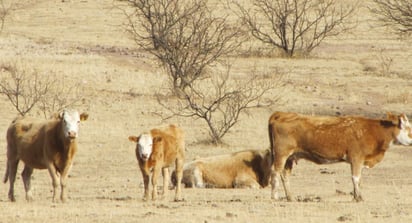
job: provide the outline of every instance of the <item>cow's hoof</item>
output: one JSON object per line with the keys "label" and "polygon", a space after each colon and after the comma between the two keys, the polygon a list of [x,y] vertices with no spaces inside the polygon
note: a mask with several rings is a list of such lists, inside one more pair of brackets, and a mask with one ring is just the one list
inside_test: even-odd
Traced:
{"label": "cow's hoof", "polygon": [[363,200],[362,196],[356,196],[358,197],[354,197],[354,201],[358,202],[362,202]]}
{"label": "cow's hoof", "polygon": [[9,200],[12,202],[16,202],[16,200],[14,196],[13,197],[9,197]]}
{"label": "cow's hoof", "polygon": [[186,200],[183,198],[176,198],[175,197],[174,202],[183,202]]}

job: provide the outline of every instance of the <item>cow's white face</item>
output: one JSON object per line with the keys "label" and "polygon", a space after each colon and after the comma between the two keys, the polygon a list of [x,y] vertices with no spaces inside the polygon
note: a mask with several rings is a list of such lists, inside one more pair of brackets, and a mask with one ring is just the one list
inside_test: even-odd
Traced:
{"label": "cow's white face", "polygon": [[147,134],[144,134],[140,135],[138,142],[137,141],[138,150],[140,158],[146,161],[148,160],[152,152],[153,143],[153,139],[151,135],[146,133]]}
{"label": "cow's white face", "polygon": [[80,121],[86,120],[89,116],[85,113],[79,114],[77,111],[73,110],[63,110],[65,111],[61,112],[59,116],[62,121],[63,125],[62,126],[63,133],[65,138],[74,139],[78,137],[79,131]]}
{"label": "cow's white face", "polygon": [[412,143],[412,127],[406,115],[401,115],[400,118],[400,131],[397,137],[398,144],[399,143],[403,145],[411,145]]}

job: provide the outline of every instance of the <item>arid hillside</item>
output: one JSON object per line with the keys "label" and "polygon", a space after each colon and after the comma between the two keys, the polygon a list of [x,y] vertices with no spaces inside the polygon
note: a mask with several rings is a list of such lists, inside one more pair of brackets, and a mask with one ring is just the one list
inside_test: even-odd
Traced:
{"label": "arid hillside", "polygon": [[[83,100],[75,108],[89,113],[89,119],[81,124],[79,147],[68,182],[68,203],[51,203],[51,181],[47,170],[34,170],[32,182],[34,202],[25,202],[24,189],[20,174],[23,166],[20,162],[18,177],[16,181],[16,204],[8,201],[8,184],[0,185],[0,222],[209,222],[412,222],[412,179],[410,175],[412,168],[412,147],[395,146],[386,153],[383,162],[372,169],[364,169],[362,179],[362,191],[365,201],[358,203],[352,201],[352,184],[349,165],[344,163],[321,166],[301,160],[296,166],[290,180],[296,201],[292,202],[281,201],[277,202],[270,199],[270,187],[257,190],[237,189],[183,189],[184,202],[173,202],[173,191],[164,201],[142,202],[143,186],[134,151],[135,145],[128,140],[128,135],[136,135],[151,128],[168,123],[178,123],[186,131],[186,159],[221,154],[250,149],[268,149],[267,123],[269,116],[275,111],[291,111],[314,115],[357,115],[375,118],[383,118],[387,112],[404,113],[412,119],[412,43],[410,37],[401,39],[387,28],[377,27],[373,16],[366,7],[372,1],[363,1],[358,13],[358,26],[351,32],[327,39],[307,57],[291,58],[250,54],[231,58],[233,78],[243,80],[254,69],[266,79],[282,75],[283,87],[271,95],[264,95],[267,99],[280,96],[280,101],[268,108],[254,108],[241,115],[240,122],[232,128],[223,139],[224,143],[216,146],[209,143],[208,127],[203,120],[179,117],[162,120],[167,111],[157,102],[155,95],[167,88],[169,79],[154,57],[138,48],[124,29],[125,17],[111,0],[33,0],[31,3],[12,11],[0,36],[0,63],[16,63],[28,70],[32,70],[61,79],[68,85],[81,86]],[[10,121],[18,114],[5,95],[0,95],[0,173],[4,173],[6,163],[6,131]],[[267,47],[257,42],[246,43],[257,50]],[[40,112],[33,111],[30,115],[44,118]]]}

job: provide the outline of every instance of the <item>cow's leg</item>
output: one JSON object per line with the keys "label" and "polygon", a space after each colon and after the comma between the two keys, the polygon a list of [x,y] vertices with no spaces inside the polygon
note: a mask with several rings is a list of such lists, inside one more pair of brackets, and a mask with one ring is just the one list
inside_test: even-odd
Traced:
{"label": "cow's leg", "polygon": [[193,174],[193,178],[191,184],[192,182],[192,187],[200,188],[204,188],[205,186],[203,179],[203,175],[201,170],[196,166],[195,168],[194,166]]}
{"label": "cow's leg", "polygon": [[286,162],[285,167],[283,171],[281,176],[282,178],[283,185],[285,190],[286,197],[288,201],[292,201],[293,200],[292,195],[290,191],[290,188],[289,177],[291,174],[292,169],[294,160],[292,159],[288,159]]}
{"label": "cow's leg", "polygon": [[31,186],[31,176],[33,172],[33,168],[32,168],[28,166],[26,164],[22,173],[22,177],[26,194],[26,200],[28,201],[32,201]]}
{"label": "cow's leg", "polygon": [[169,180],[170,178],[169,172],[169,168],[168,167],[164,167],[165,168],[162,168],[163,184],[162,198],[165,198],[167,196]]}
{"label": "cow's leg", "polygon": [[49,163],[47,166],[48,171],[52,179],[53,192],[52,197],[52,201],[55,202],[56,202],[56,191],[58,187],[58,180],[59,182],[57,171],[53,163]]}
{"label": "cow's leg", "polygon": [[15,202],[16,200],[15,201],[14,189],[14,185],[16,177],[19,160],[11,160],[9,158],[7,162],[8,168],[9,186],[10,184],[8,196],[9,197],[10,201]]}
{"label": "cow's leg", "polygon": [[183,159],[176,159],[175,164],[176,168],[175,170],[177,182],[176,184],[175,197],[175,201],[180,201],[182,200],[181,189],[182,180],[183,174],[183,166],[184,162]]}
{"label": "cow's leg", "polygon": [[232,183],[234,188],[245,188],[254,189],[258,189],[260,188],[260,184],[256,181],[257,180],[248,174],[240,174],[238,175],[237,175]]}
{"label": "cow's leg", "polygon": [[[281,177],[281,173],[283,172],[287,158],[287,156],[283,156],[280,154],[276,154],[274,163],[272,167],[271,174],[271,181],[272,191],[271,198],[277,200],[279,200],[279,192],[278,192],[280,184]],[[285,195],[288,196],[288,194]],[[286,188],[285,191],[286,193]]]}
{"label": "cow's leg", "polygon": [[149,182],[150,178],[149,173],[142,168],[141,170],[143,178],[144,186],[144,193],[143,200],[146,201],[149,199]]}
{"label": "cow's leg", "polygon": [[66,202],[67,198],[67,192],[66,194],[67,186],[67,181],[68,175],[72,166],[72,164],[71,163],[67,163],[65,168],[64,169],[61,173],[60,175],[60,179],[61,193],[60,198],[62,202]]}
{"label": "cow's leg", "polygon": [[351,164],[352,180],[354,188],[354,193],[353,191],[354,199],[355,201],[360,202],[358,201],[363,201],[360,190],[360,182],[361,176],[362,166],[361,162],[352,162]]}
{"label": "cow's leg", "polygon": [[157,180],[161,171],[161,167],[156,167],[153,169],[152,180],[151,178],[152,186],[152,200],[156,200],[157,198]]}

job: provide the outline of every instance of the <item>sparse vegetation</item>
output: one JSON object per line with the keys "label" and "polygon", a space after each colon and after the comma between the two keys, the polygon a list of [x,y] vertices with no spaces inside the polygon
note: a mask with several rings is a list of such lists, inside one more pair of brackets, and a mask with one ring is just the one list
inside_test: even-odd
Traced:
{"label": "sparse vegetation", "polygon": [[127,30],[138,46],[156,57],[162,64],[171,79],[174,88],[179,91],[184,90],[189,87],[196,80],[200,78],[204,75],[206,69],[217,62],[223,57],[228,55],[236,50],[242,41],[239,38],[241,34],[240,30],[228,23],[224,15],[218,16],[214,15],[207,5],[207,1],[203,0],[118,0],[121,2],[126,2],[133,12],[129,12],[129,8],[123,9],[128,19]]}
{"label": "sparse vegetation", "polygon": [[[264,105],[260,103],[265,93],[279,85],[257,80],[256,75],[244,82],[230,83],[230,69],[225,73],[218,73],[212,65],[217,64],[224,57],[235,51],[240,46],[242,33],[240,29],[230,25],[224,16],[216,17],[207,5],[207,1],[199,0],[184,1],[180,0],[167,1],[163,0],[129,0],[125,2],[134,9],[133,14],[128,14],[128,30],[139,46],[154,55],[162,64],[172,80],[172,94],[177,95],[179,106],[175,108],[158,99],[162,106],[178,116],[200,118],[207,123],[212,142],[216,144],[221,142],[222,137],[239,121],[240,115],[248,109]],[[211,77],[206,77],[208,69]]]}
{"label": "sparse vegetation", "polygon": [[14,62],[9,64],[5,63],[0,65],[0,74],[2,78],[0,81],[0,93],[6,96],[12,105],[20,115],[24,116],[35,109],[46,117],[48,117],[53,113],[74,105],[81,103],[81,97],[82,89],[80,84],[71,85],[67,84],[63,79],[57,79],[55,75],[43,74],[34,69],[30,69],[19,63]]}
{"label": "sparse vegetation", "polygon": [[222,139],[231,128],[239,122],[241,114],[252,108],[268,107],[276,103],[279,99],[280,95],[274,97],[269,100],[263,97],[274,89],[279,89],[282,84],[282,75],[278,74],[277,78],[268,79],[264,79],[258,76],[255,71],[251,74],[247,80],[234,81],[230,79],[230,68],[227,68],[225,72],[212,74],[207,78],[201,81],[197,81],[184,91],[182,95],[177,100],[178,104],[173,101],[168,101],[169,97],[158,96],[158,102],[174,116],[187,117],[204,120],[209,128],[209,133],[212,143],[217,144],[222,143]]}
{"label": "sparse vegetation", "polygon": [[374,7],[370,7],[370,11],[375,14],[383,26],[389,27],[399,34],[410,34],[412,31],[412,1],[408,0],[373,0],[374,4]]}
{"label": "sparse vegetation", "polygon": [[0,0],[0,34],[3,30],[6,19],[10,13],[10,11],[11,7],[6,6],[6,3],[2,0]]}
{"label": "sparse vegetation", "polygon": [[326,37],[336,36],[353,28],[355,26],[348,20],[354,16],[358,4],[351,3],[347,4],[342,1],[330,0],[281,0],[277,1],[271,0],[253,0],[251,6],[242,4],[238,1],[233,1],[235,12],[241,20],[243,24],[247,26],[251,35],[258,40],[268,45],[282,50],[286,56],[292,57],[298,52],[302,54],[308,54],[322,42]]}

